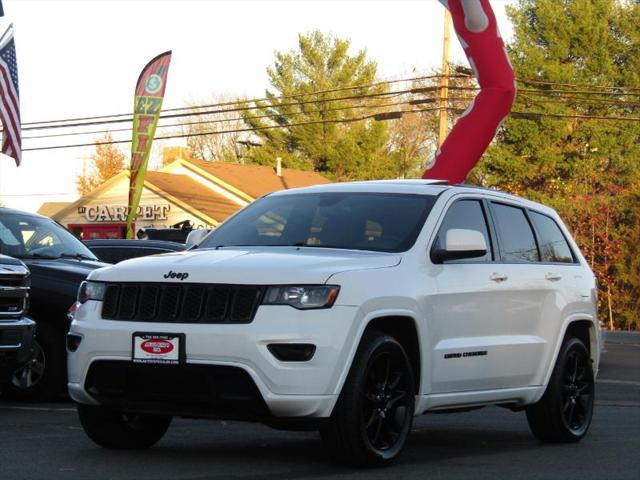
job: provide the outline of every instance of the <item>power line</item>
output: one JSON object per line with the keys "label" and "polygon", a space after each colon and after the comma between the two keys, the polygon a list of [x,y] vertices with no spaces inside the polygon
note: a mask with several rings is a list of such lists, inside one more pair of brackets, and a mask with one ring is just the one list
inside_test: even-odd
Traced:
{"label": "power line", "polygon": [[550,103],[566,105],[568,106],[573,104],[597,106],[628,107],[634,108],[640,106],[640,102],[632,101],[597,99],[593,99],[582,97],[567,97],[561,96],[543,99],[533,96],[529,96],[532,94],[523,94],[519,92],[518,96],[520,101],[526,101],[539,104]]}
{"label": "power line", "polygon": [[571,118],[576,119],[595,120],[618,121],[640,122],[640,117],[630,117],[590,115],[570,114],[561,114],[542,112],[526,112],[512,111],[510,115],[515,115],[514,118],[518,118],[518,117],[526,119],[547,117],[562,118]]}
{"label": "power line", "polygon": [[[332,102],[347,100],[355,100],[368,98],[391,97],[414,92],[414,90],[424,90],[422,89],[406,89],[404,90],[374,93],[359,95],[352,95],[325,99],[303,100],[298,102],[294,102],[266,105],[257,104],[252,106],[245,106],[228,109],[222,109],[183,113],[164,115],[160,115],[160,119],[189,117],[194,116],[209,115],[263,109],[278,107],[277,108],[310,104],[322,104]],[[38,130],[89,126],[119,123],[131,122],[132,118],[116,119],[92,122],[72,123],[61,125],[51,125],[40,127],[33,127],[23,128],[23,130]],[[248,104],[253,103],[253,101],[238,102]]]}
{"label": "power line", "polygon": [[[154,137],[157,140],[192,137],[233,133],[251,132],[275,129],[322,124],[344,124],[367,120],[383,120],[399,118],[405,114],[413,114],[439,110],[440,106],[434,108],[388,112],[380,112],[352,118],[322,120],[293,123],[286,125],[271,125],[260,127],[253,127],[213,131],[169,135]],[[515,119],[538,119],[543,117],[562,118],[568,118],[590,120],[625,121],[640,122],[640,117],[599,116],[593,115],[559,114],[543,112],[530,112],[512,111],[511,116]],[[131,143],[131,140],[111,140],[113,141],[96,142],[80,144],[59,145],[51,146],[27,148],[22,151],[35,151],[94,146],[118,144]],[[463,109],[453,108],[448,109],[460,113]]]}
{"label": "power line", "polygon": [[[253,131],[259,131],[280,128],[287,128],[320,124],[352,123],[369,119],[373,119],[377,114],[371,114],[364,116],[345,119],[338,119],[322,120],[302,122],[285,125],[272,125],[261,127],[253,127],[216,131],[198,132],[194,133],[180,134],[161,136],[156,136],[154,140],[181,138],[197,136],[214,135],[232,133],[239,133]],[[79,144],[62,145],[43,147],[36,147],[23,149],[23,151],[32,151],[81,147],[131,143],[132,140],[114,140],[108,141]]]}
{"label": "power line", "polygon": [[[580,97],[557,97],[541,99],[522,94],[522,89],[519,93],[519,99],[539,104],[552,103],[567,105],[578,102],[582,105],[598,105],[618,107],[635,107],[640,106],[640,102],[615,100],[595,99]],[[408,103],[431,103],[438,100],[434,97],[413,101],[406,101],[375,105],[367,105],[361,104],[335,108],[313,110],[289,113],[290,116],[295,116],[355,109],[388,107]],[[128,128],[98,130],[27,136],[22,139],[27,140],[96,134],[102,134],[125,131],[132,131]],[[202,124],[221,123],[246,120],[244,117],[233,117],[231,118],[210,119],[199,121],[195,121],[158,125],[158,128],[168,128]],[[435,87],[411,89],[411,93],[423,93],[438,89]],[[452,97],[451,101],[470,101],[474,97]],[[276,114],[267,114],[253,117],[253,119],[272,118]],[[326,103],[334,100],[326,100],[310,103]],[[388,93],[392,95],[398,95],[402,92]],[[236,110],[225,110],[230,113]]]}
{"label": "power line", "polygon": [[[379,86],[405,82],[413,82],[435,78],[439,78],[441,75],[435,74],[415,77],[381,81],[367,84],[361,84],[330,89],[318,90],[306,93],[293,94],[289,95],[273,95],[265,97],[214,103],[183,107],[164,109],[161,112],[169,112],[236,105],[250,103],[271,101],[285,99],[299,98],[316,95],[368,88],[374,88]],[[64,119],[39,121],[23,123],[23,126],[39,125],[43,124],[100,119],[106,119],[126,116],[130,117],[134,114],[130,112],[117,114],[85,117],[80,117]],[[456,77],[464,77],[464,75],[459,75]]]}
{"label": "power line", "polygon": [[[197,109],[239,105],[245,105],[260,102],[273,102],[279,100],[301,98],[317,95],[369,88],[403,82],[414,82],[431,79],[441,78],[443,75],[435,74],[402,79],[388,80],[367,84],[363,84],[289,95],[275,95],[259,98],[244,99],[207,104],[166,109],[161,112],[178,112],[192,110],[181,115],[186,116],[213,113],[222,113],[226,111],[239,111],[235,108],[227,109],[221,112],[192,112]],[[543,94],[568,94],[607,95],[640,96],[640,89],[628,87],[615,87],[596,85],[552,82],[522,79],[517,79],[519,83],[556,86],[587,87],[593,90],[520,89],[524,92]],[[41,121],[23,123],[23,130],[37,130],[49,128],[60,128],[82,126],[88,126],[100,124],[128,122],[132,120],[132,113],[116,114]],[[477,90],[478,87],[451,86],[451,90]],[[448,78],[471,78],[467,75],[449,75]],[[331,101],[344,99],[342,98],[315,100],[317,101]],[[440,87],[434,86],[428,88],[433,91]],[[176,118],[172,115],[167,115],[162,118]],[[607,89],[602,91],[594,90],[594,88]],[[312,103],[313,101],[293,103]],[[87,120],[98,120],[90,122],[83,122]],[[606,91],[612,89],[616,92]],[[624,89],[631,92],[620,91]]]}
{"label": "power line", "polygon": [[[640,106],[640,102],[624,101],[611,101],[603,99],[590,99],[582,97],[573,97],[563,98],[559,97],[540,99],[524,94],[520,91],[518,96],[521,101],[533,103],[540,105],[547,103],[553,103],[567,106],[578,101],[582,105],[625,107],[633,107]],[[311,115],[317,113],[328,113],[347,110],[374,108],[382,108],[406,104],[433,103],[437,101],[436,97],[415,100],[407,100],[400,102],[394,102],[375,105],[358,104],[334,108],[309,110],[310,111],[291,112],[287,116]],[[102,134],[118,132],[130,132],[132,128],[122,128],[74,132],[55,134],[36,135],[23,137],[23,140],[33,140],[37,139]],[[158,128],[176,128],[194,125],[205,125],[219,123],[230,123],[244,121],[245,117],[220,118],[158,125]],[[450,97],[450,101],[471,101],[474,97]],[[254,119],[273,118],[277,114],[267,114],[250,117]],[[431,87],[411,89],[420,91],[416,93],[423,93],[427,90],[431,91]]]}
{"label": "power line", "polygon": [[[328,113],[347,110],[375,108],[382,108],[408,104],[433,103],[438,100],[434,98],[425,98],[418,100],[406,100],[399,102],[395,102],[372,105],[359,104],[333,108],[293,112],[289,113],[288,116],[294,116],[309,115],[321,113]],[[57,134],[48,134],[23,137],[23,140],[30,140],[46,138],[53,138],[71,136],[78,136],[92,134],[103,134],[117,132],[131,132],[131,128],[120,128],[116,129],[99,130],[80,132],[72,132]],[[222,118],[158,125],[157,128],[174,128],[195,125],[221,123],[229,123],[245,121],[245,117]],[[269,118],[274,118],[277,114],[269,114],[259,115],[251,117],[251,120]],[[461,99],[462,100],[470,100],[472,97]]]}
{"label": "power line", "polygon": [[[349,86],[292,95],[270,96],[258,99],[241,100],[163,110],[168,111],[192,110],[187,112],[162,115],[162,119],[224,114],[235,112],[300,106],[310,104],[325,104],[333,102],[349,100],[362,100],[407,95],[434,93],[438,91],[440,87],[436,85],[401,90],[297,101],[291,102],[273,103],[274,101],[291,98],[302,98],[311,96],[403,82],[412,82],[443,77],[440,75],[432,75],[384,81],[363,85]],[[621,100],[610,101],[602,98],[589,98],[594,97],[627,95],[640,96],[640,94],[623,92],[597,91],[593,88],[604,88],[609,89],[618,87],[539,81],[535,80],[519,79],[520,83],[580,87],[588,87],[589,90],[519,89],[520,97],[539,104],[550,103],[558,103],[566,105],[579,101],[584,105],[608,105],[622,107],[640,106],[640,102]],[[105,118],[109,120],[77,123],[69,123],[25,128],[25,130],[40,130],[54,128],[68,128],[131,122],[130,114],[119,114],[111,116],[101,116],[31,123],[31,125],[45,123]],[[312,114],[316,112],[326,112],[355,109],[380,108],[409,103],[427,103],[435,100],[427,98],[415,101],[407,101],[373,105],[352,105],[336,108],[322,109],[306,112],[292,112],[287,115],[293,116]],[[115,131],[129,131],[130,127],[108,130],[100,130],[55,134],[26,136],[24,140],[85,135]],[[247,121],[245,117],[226,118],[158,125],[158,129],[201,124],[205,124],[240,121]],[[468,91],[476,91],[478,87],[450,85],[449,90]],[[584,115],[576,118],[594,118],[606,120],[625,120],[628,118],[605,116],[596,117]],[[191,111],[198,108],[235,105],[235,108],[200,111]],[[278,114],[257,115],[252,119],[273,118]],[[65,148],[65,146],[26,148],[25,151],[52,148]],[[524,93],[536,96],[545,96],[545,99],[533,99]],[[465,75],[452,75],[451,77],[469,78]],[[80,144],[76,146],[96,145],[95,141],[90,144]],[[157,138],[179,138],[174,136],[162,136]],[[471,98],[459,97],[458,100],[471,100]],[[218,131],[204,134],[224,133],[226,131]],[[114,116],[128,116],[118,120]],[[192,132],[182,136],[195,136]],[[243,132],[251,129],[235,129]],[[586,95],[586,97],[575,97],[575,95]],[[121,139],[118,143],[129,143]],[[263,101],[272,102],[265,105]]]}
{"label": "power line", "polygon": [[571,87],[576,87],[581,88],[583,87],[604,89],[611,90],[619,90],[621,89],[636,92],[640,91],[640,88],[632,87],[613,86],[593,84],[583,83],[578,83],[556,82],[540,80],[528,79],[517,79],[518,82],[527,84],[536,85],[566,86]]}

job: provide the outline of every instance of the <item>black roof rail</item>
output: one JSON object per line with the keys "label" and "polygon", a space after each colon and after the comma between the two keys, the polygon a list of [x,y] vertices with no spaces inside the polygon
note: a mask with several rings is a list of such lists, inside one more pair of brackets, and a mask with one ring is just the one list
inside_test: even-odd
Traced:
{"label": "black roof rail", "polygon": [[449,181],[445,180],[429,180],[429,183],[426,185],[445,185],[449,186],[450,185]]}
{"label": "black roof rail", "polygon": [[458,183],[451,186],[476,189],[488,191],[508,194],[510,193],[501,190],[487,187],[464,183]]}

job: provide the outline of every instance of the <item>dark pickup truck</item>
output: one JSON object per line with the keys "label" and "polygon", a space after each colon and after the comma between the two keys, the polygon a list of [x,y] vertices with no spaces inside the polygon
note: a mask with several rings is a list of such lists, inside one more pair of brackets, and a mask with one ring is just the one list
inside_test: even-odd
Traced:
{"label": "dark pickup truck", "polygon": [[10,380],[11,376],[16,369],[29,360],[35,328],[35,323],[25,316],[28,309],[30,277],[29,270],[21,261],[0,254],[0,392]]}
{"label": "dark pickup truck", "polygon": [[29,315],[38,325],[30,359],[24,366],[14,371],[6,393],[15,398],[27,400],[50,400],[66,392],[66,336],[69,326],[68,311],[75,302],[79,285],[91,271],[107,265],[98,261],[94,254],[62,226],[44,216],[6,208],[0,208],[0,253],[19,259],[27,266],[31,274],[31,283]]}

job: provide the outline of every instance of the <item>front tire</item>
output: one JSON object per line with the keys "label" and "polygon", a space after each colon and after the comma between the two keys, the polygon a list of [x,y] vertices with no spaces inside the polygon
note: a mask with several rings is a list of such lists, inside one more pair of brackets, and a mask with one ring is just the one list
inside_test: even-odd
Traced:
{"label": "front tire", "polygon": [[109,449],[143,449],[151,447],[159,441],[167,431],[172,420],[171,416],[125,413],[103,407],[78,404],[77,409],[81,424],[85,432],[93,442],[102,447]]}
{"label": "front tire", "polygon": [[392,336],[379,332],[367,332],[361,342],[331,418],[321,431],[323,442],[337,460],[358,466],[371,467],[385,466],[397,459],[405,444],[412,426],[415,402],[415,384],[411,365],[403,346]]}
{"label": "front tire", "polygon": [[578,442],[586,435],[592,419],[595,393],[595,385],[591,359],[587,348],[578,338],[570,337],[564,341],[546,390],[542,398],[535,404],[527,408],[526,413],[530,428],[535,437],[544,442]]}
{"label": "front tire", "polygon": [[26,363],[13,372],[7,388],[8,397],[16,400],[37,402],[57,400],[64,391],[66,384],[66,362],[65,339],[63,330],[51,324],[43,322],[37,322],[36,332],[32,347],[31,355]]}

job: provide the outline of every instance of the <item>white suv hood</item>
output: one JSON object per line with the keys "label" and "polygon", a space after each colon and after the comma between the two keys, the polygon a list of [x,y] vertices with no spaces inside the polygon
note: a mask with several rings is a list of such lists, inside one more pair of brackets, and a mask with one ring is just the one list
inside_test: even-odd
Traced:
{"label": "white suv hood", "polygon": [[181,274],[185,283],[253,284],[261,285],[278,284],[324,284],[331,275],[344,271],[373,269],[392,267],[400,263],[401,257],[395,254],[314,248],[273,247],[267,248],[206,250],[149,256],[125,261],[116,265],[94,271],[88,278],[92,280],[119,282],[181,282],[179,278],[168,276],[171,272]]}

